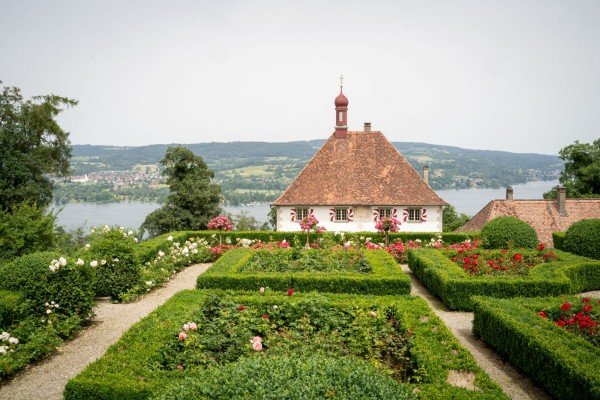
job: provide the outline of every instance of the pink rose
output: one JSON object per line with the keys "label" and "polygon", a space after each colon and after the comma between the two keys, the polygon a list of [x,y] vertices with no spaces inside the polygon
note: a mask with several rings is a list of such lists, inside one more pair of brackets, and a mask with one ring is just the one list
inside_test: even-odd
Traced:
{"label": "pink rose", "polygon": [[251,341],[252,343],[257,342],[262,342],[262,338],[259,336],[255,336]]}
{"label": "pink rose", "polygon": [[190,330],[196,330],[197,328],[197,324],[193,322],[189,323],[189,326]]}
{"label": "pink rose", "polygon": [[188,323],[184,324],[182,327],[183,331],[189,331],[190,327]]}
{"label": "pink rose", "polygon": [[259,291],[260,293],[264,293],[265,292],[265,288],[264,287],[260,287]]}
{"label": "pink rose", "polygon": [[253,350],[257,351],[261,351],[262,349],[262,343],[260,341],[256,341],[252,343],[252,346]]}
{"label": "pink rose", "polygon": [[187,337],[187,334],[183,331],[179,333],[178,338],[181,341],[185,341]]}

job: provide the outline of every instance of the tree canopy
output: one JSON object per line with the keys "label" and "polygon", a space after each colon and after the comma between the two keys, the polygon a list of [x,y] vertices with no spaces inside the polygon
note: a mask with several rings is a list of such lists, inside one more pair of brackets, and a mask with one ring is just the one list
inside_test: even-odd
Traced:
{"label": "tree canopy", "polygon": [[443,232],[449,232],[453,231],[457,229],[468,222],[472,218],[467,215],[463,213],[458,214],[454,206],[451,205],[443,209],[442,219],[443,223]]}
{"label": "tree canopy", "polygon": [[219,203],[221,198],[220,186],[213,182],[214,172],[208,169],[203,159],[181,145],[168,148],[164,157],[161,161],[162,173],[166,177],[170,192],[164,205],[147,216],[142,226],[152,236],[176,230],[198,230],[205,229],[211,218],[219,214]]}
{"label": "tree canopy", "polygon": [[[567,197],[573,198],[584,197],[595,197],[600,196],[600,139],[596,139],[593,143],[581,143],[578,141],[560,150],[560,158],[565,161],[565,168],[559,179],[561,184],[566,188]],[[544,198],[554,198],[556,194],[554,189],[544,194]]]}
{"label": "tree canopy", "polygon": [[54,95],[37,96],[25,101],[19,88],[2,86],[0,93],[0,210],[8,211],[23,204],[35,204],[41,208],[51,204],[53,186],[49,176],[69,176],[69,163],[71,155],[69,133],[62,129],[56,120],[59,113],[66,107],[77,105],[75,100]]}

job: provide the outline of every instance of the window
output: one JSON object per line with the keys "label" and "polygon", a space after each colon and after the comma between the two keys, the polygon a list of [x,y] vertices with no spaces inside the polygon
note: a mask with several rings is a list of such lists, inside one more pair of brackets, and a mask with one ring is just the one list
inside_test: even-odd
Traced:
{"label": "window", "polygon": [[338,121],[341,123],[343,120],[343,114],[340,110],[339,115]]}
{"label": "window", "polygon": [[412,208],[410,209],[408,209],[408,220],[409,222],[413,222],[420,221],[421,219],[421,211],[420,209]]}
{"label": "window", "polygon": [[390,208],[379,208],[379,217],[380,219],[385,218],[391,218],[392,216],[392,209]]}
{"label": "window", "polygon": [[297,220],[300,221],[307,217],[309,214],[309,209],[307,208],[297,208],[296,211]]}
{"label": "window", "polygon": [[335,221],[338,222],[347,222],[348,220],[348,209],[346,208],[336,208],[335,211]]}

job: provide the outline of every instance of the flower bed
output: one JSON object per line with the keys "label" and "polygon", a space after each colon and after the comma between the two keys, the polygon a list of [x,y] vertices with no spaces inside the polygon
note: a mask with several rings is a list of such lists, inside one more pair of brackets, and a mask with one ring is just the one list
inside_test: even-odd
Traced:
{"label": "flower bed", "polygon": [[553,322],[558,326],[585,339],[600,349],[600,301],[593,301],[589,298],[582,298],[572,303],[568,301],[563,302],[559,307],[545,308],[538,311],[538,315],[543,318]]}
{"label": "flower bed", "polygon": [[[498,299],[475,297],[473,331],[524,374],[543,387],[556,399],[585,400],[600,399],[600,349],[576,333],[560,326],[553,319],[555,315],[559,321],[563,314],[567,315],[573,310],[563,309],[566,302],[575,305],[582,304],[580,298]],[[540,312],[548,313],[545,318]]]}
{"label": "flower bed", "polygon": [[[455,262],[450,259],[442,252],[430,249],[419,249],[408,251],[409,267],[424,285],[443,301],[450,309],[471,310],[473,305],[471,297],[475,295],[481,295],[500,298],[543,296],[576,293],[587,290],[595,290],[600,288],[600,262],[558,251],[554,251],[559,259],[550,262],[546,262],[527,269],[523,275],[507,274],[503,271],[496,271],[492,274],[473,275]],[[517,254],[526,254],[525,250],[521,251]],[[498,254],[493,252],[489,254]]]}
{"label": "flower bed", "polygon": [[[243,290],[253,290],[258,287],[269,287],[275,290],[286,290],[291,287],[301,291],[315,291],[339,293],[378,294],[410,294],[410,278],[403,273],[393,258],[386,252],[382,250],[360,250],[366,263],[365,272],[342,270],[319,272],[312,270],[291,271],[280,265],[281,272],[254,272],[253,259],[263,253],[259,250],[240,248],[226,253],[203,274],[198,277],[197,288],[213,288]],[[309,254],[328,254],[329,250],[297,250],[303,252],[315,252]]]}
{"label": "flower bed", "polygon": [[[131,329],[101,358],[68,383],[64,393],[67,400],[96,398],[109,399],[160,399],[191,398],[232,399],[296,398],[349,398],[506,399],[502,392],[478,366],[469,353],[463,349],[443,324],[429,309],[423,299],[397,297],[308,294],[296,293],[291,296],[272,292],[265,293],[230,293],[218,291],[185,291],[178,294]],[[450,371],[472,376],[473,391],[447,383]]]}

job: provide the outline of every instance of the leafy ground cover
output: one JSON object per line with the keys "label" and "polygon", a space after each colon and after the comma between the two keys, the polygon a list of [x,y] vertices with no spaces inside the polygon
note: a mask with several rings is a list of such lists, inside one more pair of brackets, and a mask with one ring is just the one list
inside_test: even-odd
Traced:
{"label": "leafy ground cover", "polygon": [[597,309],[600,305],[575,297],[566,297],[498,299],[485,297],[475,297],[473,331],[514,366],[535,382],[546,389],[554,398],[561,399],[585,400],[600,399],[600,349],[597,342]]}
{"label": "leafy ground cover", "polygon": [[[153,397],[157,399],[193,398],[242,399],[285,398],[348,398],[505,399],[504,394],[477,365],[470,354],[464,350],[422,299],[402,297],[337,295],[292,292],[276,293],[266,290],[260,294],[257,288],[256,293],[212,291],[182,291],[131,329],[101,358],[68,383],[65,392],[66,399],[144,399]],[[451,371],[471,377],[472,388],[460,387],[448,380]]]}

